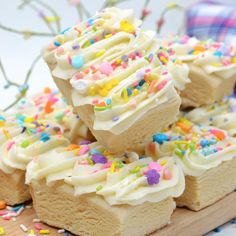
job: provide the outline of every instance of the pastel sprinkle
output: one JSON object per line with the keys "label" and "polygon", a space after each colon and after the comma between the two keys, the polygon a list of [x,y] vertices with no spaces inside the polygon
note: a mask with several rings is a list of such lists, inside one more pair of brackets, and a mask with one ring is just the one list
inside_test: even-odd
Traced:
{"label": "pastel sprinkle", "polygon": [[158,184],[160,179],[160,174],[154,169],[150,169],[152,170],[148,170],[146,173],[147,181],[149,185],[153,185]]}
{"label": "pastel sprinkle", "polygon": [[82,56],[80,55],[76,56],[73,56],[71,62],[71,64],[74,68],[79,69],[82,67],[83,67],[84,63],[84,60]]}
{"label": "pastel sprinkle", "polygon": [[43,229],[45,230],[40,230],[40,234],[49,234],[51,232],[49,230]]}
{"label": "pastel sprinkle", "polygon": [[42,228],[40,224],[39,223],[35,223],[34,226],[35,229],[37,230],[41,230]]}
{"label": "pastel sprinkle", "polygon": [[97,163],[102,164],[108,163],[107,162],[107,158],[101,154],[97,153],[98,154],[93,154],[91,159],[93,160],[95,164],[99,164]]}
{"label": "pastel sprinkle", "polygon": [[83,146],[79,152],[79,155],[83,155],[89,151],[90,149],[91,148],[87,145],[85,146]]}
{"label": "pastel sprinkle", "polygon": [[149,167],[150,169],[154,169],[158,172],[162,172],[161,171],[163,168],[161,165],[156,162],[151,162],[150,164],[149,162]]}
{"label": "pastel sprinkle", "polygon": [[30,144],[31,143],[27,140],[24,140],[21,144],[22,149],[23,148],[27,148]]}
{"label": "pastel sprinkle", "polygon": [[99,67],[99,71],[103,74],[107,75],[107,76],[111,74],[113,72],[113,68],[110,64],[109,62],[106,62],[102,63]]}
{"label": "pastel sprinkle", "polygon": [[172,173],[167,169],[165,169],[163,173],[163,178],[167,180],[173,179],[172,178]]}
{"label": "pastel sprinkle", "polygon": [[156,142],[160,144],[164,144],[162,143],[169,140],[169,136],[165,134],[159,133],[157,135],[156,133],[153,137],[153,142]]}
{"label": "pastel sprinkle", "polygon": [[112,119],[112,121],[118,121],[119,119],[119,117],[117,116],[113,116]]}

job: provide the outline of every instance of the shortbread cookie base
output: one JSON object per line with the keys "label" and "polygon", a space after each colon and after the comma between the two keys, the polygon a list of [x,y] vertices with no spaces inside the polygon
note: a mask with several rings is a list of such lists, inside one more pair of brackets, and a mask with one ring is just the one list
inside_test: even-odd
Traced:
{"label": "shortbread cookie base", "polygon": [[[146,113],[130,127],[120,134],[116,135],[109,131],[99,130],[93,130],[94,116],[94,111],[92,105],[86,105],[78,107],[74,107],[74,112],[79,115],[79,116],[88,127],[94,136],[103,146],[109,150],[114,153],[119,153],[125,151],[129,149],[135,148],[136,145],[149,139],[151,136],[167,127],[171,124],[176,121],[181,101],[178,94],[177,95],[177,91],[173,99],[150,110]],[[65,80],[54,78],[55,83],[64,96],[71,102],[71,98],[72,88],[69,82]]]}
{"label": "shortbread cookie base", "polygon": [[73,189],[68,186],[68,190],[62,182],[58,182],[50,187],[46,185],[44,181],[33,181],[30,186],[34,207],[37,215],[41,220],[49,225],[65,229],[77,235],[84,236],[84,235],[109,236],[137,236],[146,235],[153,232],[169,223],[171,215],[175,207],[175,204],[172,198],[168,198],[158,203],[151,203],[147,202],[143,204],[135,206],[125,205],[111,206],[100,196],[93,194],[89,194],[78,197],[73,195]]}
{"label": "shortbread cookie base", "polygon": [[222,198],[226,195],[232,192],[236,189],[236,158],[234,158],[230,161],[226,161],[217,167],[211,169],[207,171],[199,177],[187,176],[186,175],[185,182],[186,185],[184,193],[180,197],[176,199],[177,206],[185,206],[192,210],[197,211],[210,205],[214,203]]}
{"label": "shortbread cookie base", "polygon": [[14,205],[22,203],[31,199],[31,194],[30,196],[29,188],[25,183],[25,171],[21,170],[16,170],[11,174],[7,174],[0,170],[0,181],[1,185],[0,194],[0,200],[2,200],[6,201],[7,205]]}
{"label": "shortbread cookie base", "polygon": [[180,95],[182,99],[182,108],[191,107],[198,107],[203,105],[207,105],[220,100],[225,96],[231,95],[233,91],[236,80],[236,75],[228,79],[224,79],[216,76],[217,75],[210,75],[208,74],[198,67],[188,64],[190,70],[189,77],[192,83],[188,83],[183,91],[181,91]]}

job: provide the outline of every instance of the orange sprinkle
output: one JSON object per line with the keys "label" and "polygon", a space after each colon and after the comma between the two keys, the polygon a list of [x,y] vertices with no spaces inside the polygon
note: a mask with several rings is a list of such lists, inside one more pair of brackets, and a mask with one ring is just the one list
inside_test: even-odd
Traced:
{"label": "orange sprinkle", "polygon": [[181,122],[177,122],[176,125],[177,126],[181,128],[184,132],[189,132],[191,130],[191,126],[184,124],[186,123]]}
{"label": "orange sprinkle", "polygon": [[106,104],[103,100],[103,102],[101,102],[95,105],[101,107],[103,106],[106,106]]}
{"label": "orange sprinkle", "polygon": [[155,153],[156,146],[154,142],[152,142],[148,144],[148,149],[152,154],[156,154]]}
{"label": "orange sprinkle", "polygon": [[207,50],[203,47],[204,46],[199,45],[196,45],[194,48],[195,51],[198,51],[203,52]]}
{"label": "orange sprinkle", "polygon": [[71,151],[79,148],[81,147],[76,144],[72,144],[70,145],[66,148],[66,151]]}
{"label": "orange sprinkle", "polygon": [[52,91],[49,87],[45,87],[44,89],[44,93],[47,94],[51,94],[52,92]]}
{"label": "orange sprinkle", "polygon": [[53,105],[52,102],[48,101],[45,106],[44,110],[46,114],[53,112],[54,108],[53,110],[52,106]]}
{"label": "orange sprinkle", "polygon": [[214,129],[210,129],[212,130],[210,131],[214,136],[220,140],[224,140],[225,138],[225,133],[223,131]]}
{"label": "orange sprinkle", "polygon": [[0,200],[0,210],[2,210],[6,208],[6,202],[2,200]]}
{"label": "orange sprinkle", "polygon": [[144,74],[144,79],[149,85],[150,83],[149,79],[148,81],[149,74]]}
{"label": "orange sprinkle", "polygon": [[155,80],[153,80],[150,84],[148,89],[147,92],[147,93],[151,93],[153,90],[153,88],[157,81]]}
{"label": "orange sprinkle", "polygon": [[83,72],[86,74],[90,73],[89,72],[89,69],[85,69]]}

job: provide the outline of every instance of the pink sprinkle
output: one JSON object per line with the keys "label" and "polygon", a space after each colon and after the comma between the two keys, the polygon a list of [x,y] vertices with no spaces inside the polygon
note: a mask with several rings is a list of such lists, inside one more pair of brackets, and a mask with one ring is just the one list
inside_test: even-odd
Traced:
{"label": "pink sprinkle", "polygon": [[3,216],[3,220],[10,220],[12,218],[9,216]]}
{"label": "pink sprinkle", "polygon": [[71,64],[72,64],[72,60],[71,56],[68,56],[68,63]]}
{"label": "pink sprinkle", "polygon": [[168,80],[164,80],[156,86],[156,88],[158,91],[164,88],[164,87],[168,82]]}
{"label": "pink sprinkle", "polygon": [[92,104],[94,104],[94,105],[98,103],[99,102],[98,99],[94,99],[93,101],[92,99]]}
{"label": "pink sprinkle", "polygon": [[7,151],[9,151],[15,143],[15,141],[10,141],[7,145]]}
{"label": "pink sprinkle", "polygon": [[79,72],[77,73],[76,73],[74,77],[75,77],[76,80],[82,79],[83,77],[83,75]]}
{"label": "pink sprinkle", "polygon": [[150,169],[154,169],[158,172],[160,172],[163,168],[159,163],[155,162],[151,162],[150,164],[149,162],[149,167]]}
{"label": "pink sprinkle", "polygon": [[170,180],[172,177],[172,173],[167,169],[165,169],[163,174],[163,178],[167,180]]}
{"label": "pink sprinkle", "polygon": [[100,40],[98,36],[94,37],[94,39],[96,42]]}
{"label": "pink sprinkle", "polygon": [[111,63],[105,62],[101,64],[99,68],[99,70],[102,74],[109,75],[113,72],[113,67],[109,64]]}
{"label": "pink sprinkle", "polygon": [[35,223],[34,226],[36,230],[41,230],[42,228],[40,224],[39,223]]}
{"label": "pink sprinkle", "polygon": [[146,73],[151,72],[151,69],[149,68],[147,69],[145,69],[145,71]]}
{"label": "pink sprinkle", "polygon": [[215,148],[219,151],[222,151],[223,149],[223,148],[219,146]]}
{"label": "pink sprinkle", "polygon": [[89,163],[87,160],[83,160],[79,162],[78,165],[88,165]]}
{"label": "pink sprinkle", "polygon": [[123,69],[127,68],[127,63],[122,63],[122,68],[125,68]]}
{"label": "pink sprinkle", "polygon": [[79,155],[82,155],[88,152],[90,149],[88,145],[84,146],[83,147],[79,152]]}
{"label": "pink sprinkle", "polygon": [[90,68],[94,73],[96,71],[96,67],[93,65],[91,65]]}
{"label": "pink sprinkle", "polygon": [[223,65],[227,66],[231,64],[232,63],[228,60],[225,60],[221,63],[223,63]]}
{"label": "pink sprinkle", "polygon": [[0,216],[3,216],[7,214],[7,212],[0,212]]}
{"label": "pink sprinkle", "polygon": [[63,47],[58,47],[57,50],[57,54],[61,55],[64,54],[64,50]]}
{"label": "pink sprinkle", "polygon": [[102,167],[102,169],[110,168],[112,163],[110,162],[105,163]]}

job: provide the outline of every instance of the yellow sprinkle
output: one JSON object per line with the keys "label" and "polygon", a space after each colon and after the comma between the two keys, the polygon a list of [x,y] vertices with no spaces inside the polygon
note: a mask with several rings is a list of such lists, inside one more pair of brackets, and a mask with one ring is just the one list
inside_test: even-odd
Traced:
{"label": "yellow sprinkle", "polygon": [[0,235],[4,235],[5,234],[5,230],[4,227],[0,227]]}
{"label": "yellow sprinkle", "polygon": [[138,89],[134,89],[133,92],[133,96],[134,96],[138,95],[139,91],[138,93]]}
{"label": "yellow sprinkle", "polygon": [[221,67],[223,65],[219,63],[212,63],[212,66],[219,67]]}
{"label": "yellow sprinkle", "polygon": [[43,230],[38,231],[41,233],[39,234],[49,234],[50,232],[51,231],[45,229]]}
{"label": "yellow sprinkle", "polygon": [[125,87],[125,90],[124,88],[122,92],[123,98],[126,104],[128,101],[129,101],[127,89]]}
{"label": "yellow sprinkle", "polygon": [[113,87],[114,87],[119,84],[120,81],[117,79],[112,79],[111,82]]}
{"label": "yellow sprinkle", "polygon": [[108,95],[108,91],[104,88],[99,90],[99,94],[103,97],[107,96]]}
{"label": "yellow sprinkle", "polygon": [[232,59],[232,63],[236,63],[236,57],[235,57],[233,58]]}
{"label": "yellow sprinkle", "polygon": [[108,91],[112,89],[112,82],[109,82],[104,85],[105,89],[109,90]]}
{"label": "yellow sprinkle", "polygon": [[102,50],[96,53],[95,57],[97,58],[103,55],[106,51],[105,49]]}
{"label": "yellow sprinkle", "polygon": [[32,117],[27,117],[27,119],[26,117],[24,121],[28,123],[35,121],[34,120],[34,118]]}
{"label": "yellow sprinkle", "polygon": [[115,163],[112,163],[111,166],[110,170],[112,174],[113,173],[115,172]]}
{"label": "yellow sprinkle", "polygon": [[32,228],[29,232],[31,234],[35,234],[35,232]]}
{"label": "yellow sprinkle", "polygon": [[7,139],[11,139],[11,135],[10,134],[7,130],[3,129],[3,133]]}
{"label": "yellow sprinkle", "polygon": [[168,62],[168,61],[165,57],[161,56],[160,55],[160,60],[165,64],[169,63]]}
{"label": "yellow sprinkle", "polygon": [[5,125],[5,121],[4,120],[0,120],[0,127],[3,127]]}
{"label": "yellow sprinkle", "polygon": [[161,167],[162,166],[166,165],[168,161],[166,160],[164,160],[160,162]]}
{"label": "yellow sprinkle", "polygon": [[121,64],[121,59],[117,59],[116,62],[118,65]]}
{"label": "yellow sprinkle", "polygon": [[96,90],[95,86],[91,86],[89,89],[89,95],[92,96],[96,95]]}
{"label": "yellow sprinkle", "polygon": [[103,20],[102,18],[99,22],[100,25],[102,26],[105,22],[104,18]]}
{"label": "yellow sprinkle", "polygon": [[188,120],[182,117],[182,118],[179,119],[179,121],[187,125],[193,125],[192,122],[191,122]]}
{"label": "yellow sprinkle", "polygon": [[106,39],[111,37],[112,35],[113,34],[109,34],[105,35],[105,37]]}
{"label": "yellow sprinkle", "polygon": [[134,27],[131,23],[130,25],[126,20],[121,20],[120,23],[120,28],[121,30],[129,33],[134,31]]}
{"label": "yellow sprinkle", "polygon": [[65,41],[64,35],[59,35],[56,37],[56,41],[60,43],[61,44],[63,44]]}

